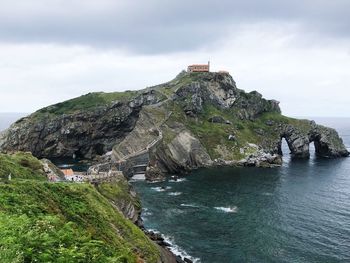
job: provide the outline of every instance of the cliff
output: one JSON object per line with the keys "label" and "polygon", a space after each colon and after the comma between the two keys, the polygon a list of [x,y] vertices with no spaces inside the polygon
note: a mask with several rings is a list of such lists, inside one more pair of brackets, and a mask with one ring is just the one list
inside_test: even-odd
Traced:
{"label": "cliff", "polygon": [[217,165],[239,165],[272,166],[281,164],[281,142],[284,137],[294,158],[309,158],[309,144],[314,142],[317,156],[329,158],[343,157],[349,155],[341,139],[334,129],[318,125],[314,121],[294,119],[282,115],[277,101],[264,99],[257,91],[247,93],[236,87],[236,83],[228,73],[190,73],[182,72],[173,80],[166,83],[135,92],[113,93],[93,93],[68,101],[48,107],[18,121],[0,136],[0,149],[6,152],[17,150],[31,151],[37,157],[72,157],[93,158],[108,153],[106,160],[112,162],[121,161],[128,173],[132,173],[131,168],[142,156],[142,162],[147,162],[149,174],[157,174],[167,172],[173,173],[186,171],[198,167]]}
{"label": "cliff", "polygon": [[[102,183],[95,187],[88,183],[47,182],[46,177],[45,164],[28,153],[17,153],[10,155],[0,154],[0,248],[0,262],[127,262],[134,263],[149,262],[160,263],[175,262],[175,256],[149,239],[142,230],[125,217],[135,220],[140,212],[140,202],[123,177],[108,183]],[[7,177],[10,172],[12,177]],[[50,165],[54,171],[54,166]]]}

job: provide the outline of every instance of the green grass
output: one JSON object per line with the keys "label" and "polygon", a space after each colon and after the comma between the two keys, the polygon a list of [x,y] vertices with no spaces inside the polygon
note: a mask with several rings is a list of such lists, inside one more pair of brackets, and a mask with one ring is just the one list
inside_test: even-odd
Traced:
{"label": "green grass", "polygon": [[8,179],[8,177],[11,173],[11,177],[15,179],[18,178],[27,179],[46,180],[46,176],[43,170],[43,167],[40,161],[29,153],[18,152],[13,154],[4,154],[0,153],[0,180]]}
{"label": "green grass", "polygon": [[[19,152],[11,155],[0,154],[0,173],[1,177],[0,186],[0,262],[95,262],[136,263],[140,257],[147,262],[156,262],[159,258],[159,252],[157,248],[138,227],[124,217],[113,205],[121,205],[126,202],[131,202],[138,209],[142,208],[138,198],[129,194],[129,186],[126,180],[121,180],[109,183],[102,183],[96,188],[86,183],[53,183],[46,181],[41,162],[30,154]],[[7,181],[8,173],[12,173],[12,179]]]}
{"label": "green grass", "polygon": [[[111,205],[109,201],[92,186],[88,184],[53,183],[30,180],[15,180],[5,184],[0,184],[0,262],[59,262],[136,262],[139,256],[149,262],[156,262],[159,256],[159,252],[153,243],[145,236],[143,232],[130,221],[126,219]],[[118,185],[114,191],[110,184],[108,192],[112,194],[119,192]],[[121,197],[120,193],[116,195]]]}
{"label": "green grass", "polygon": [[85,95],[69,100],[38,110],[36,114],[43,114],[47,113],[56,115],[63,114],[68,114],[73,113],[77,111],[85,111],[93,109],[99,106],[105,106],[110,104],[115,101],[125,101],[134,97],[139,93],[136,91],[127,91],[123,92],[117,92],[109,93],[99,92],[89,93]]}
{"label": "green grass", "polygon": [[97,186],[97,190],[106,198],[116,204],[118,207],[123,206],[124,203],[128,202],[132,203],[135,207],[135,208],[140,210],[141,208],[141,204],[140,200],[136,197],[132,196],[129,192],[130,188],[130,186],[126,180],[122,180],[112,184],[110,183],[102,183]]}

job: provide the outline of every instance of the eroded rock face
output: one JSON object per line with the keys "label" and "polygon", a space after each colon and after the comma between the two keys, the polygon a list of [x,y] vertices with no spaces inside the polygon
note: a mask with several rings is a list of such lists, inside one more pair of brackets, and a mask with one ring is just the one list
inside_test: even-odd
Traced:
{"label": "eroded rock face", "polygon": [[60,180],[64,181],[65,179],[64,173],[49,160],[47,159],[42,159],[40,160],[43,165],[43,169],[47,176],[49,180],[55,181]]}
{"label": "eroded rock face", "polygon": [[280,113],[279,102],[272,100],[265,100],[260,93],[253,91],[249,93],[245,93],[244,91],[237,88],[235,82],[229,74],[203,73],[200,79],[182,87],[176,91],[175,101],[177,101],[182,105],[184,112],[188,115],[193,117],[202,112],[204,103],[209,103],[220,109],[236,108],[239,116],[243,120],[253,120],[260,114],[266,112],[276,112]]}
{"label": "eroded rock face", "polygon": [[310,155],[309,150],[309,139],[307,135],[308,134],[304,134],[299,130],[295,128],[291,125],[286,125],[288,126],[284,127],[284,131],[282,132],[281,137],[285,138],[287,142],[289,148],[291,152],[292,157],[297,158],[309,158]]}
{"label": "eroded rock face", "polygon": [[[314,121],[310,121],[309,126],[305,125],[303,130],[300,129],[292,125],[288,125],[282,126],[281,137],[286,139],[288,145],[292,155],[295,158],[309,158],[310,154],[309,149],[309,144],[314,142],[316,155],[320,157],[332,158],[341,157],[345,157],[349,155],[349,153],[345,147],[342,140],[334,129],[320,125],[317,125]],[[281,149],[279,149],[279,153],[281,154]]]}
{"label": "eroded rock face", "polygon": [[315,151],[318,156],[330,158],[345,157],[349,155],[349,153],[345,147],[342,140],[334,129],[320,125],[318,125],[311,121],[311,126],[312,128],[309,133],[309,138],[310,142],[314,142],[315,146]]}
{"label": "eroded rock face", "polygon": [[0,146],[3,151],[11,151],[15,150],[26,151],[31,151],[36,157],[73,157],[74,154],[77,157],[90,158],[96,155],[100,155],[111,150],[116,141],[124,137],[126,133],[130,132],[133,128],[137,118],[137,112],[126,105],[121,104],[114,107],[106,108],[100,108],[93,111],[85,112],[80,112],[67,115],[51,116],[42,116],[39,120],[32,116],[22,119],[17,122],[8,129],[0,141]]}
{"label": "eroded rock face", "polygon": [[156,148],[155,152],[151,156],[151,160],[156,163],[160,170],[171,173],[183,172],[188,171],[194,168],[210,166],[213,163],[209,155],[198,139],[193,136],[189,131],[183,130],[168,144],[165,145],[163,144]]}
{"label": "eroded rock face", "polygon": [[112,150],[112,147],[123,139],[134,127],[139,115],[142,106],[152,104],[159,102],[159,98],[156,93],[151,90],[140,95],[126,102],[116,102],[107,106],[100,106],[92,109],[73,112],[75,113],[54,115],[47,113],[35,113],[14,123],[10,128],[0,135],[0,149],[5,152],[12,151],[28,151],[32,152],[34,156],[50,158],[75,157],[85,158],[89,159]]}
{"label": "eroded rock face", "polygon": [[150,166],[147,167],[145,175],[146,179],[147,180],[151,182],[155,182],[164,181],[165,179],[164,173],[163,173],[159,167],[150,165],[152,166]]}

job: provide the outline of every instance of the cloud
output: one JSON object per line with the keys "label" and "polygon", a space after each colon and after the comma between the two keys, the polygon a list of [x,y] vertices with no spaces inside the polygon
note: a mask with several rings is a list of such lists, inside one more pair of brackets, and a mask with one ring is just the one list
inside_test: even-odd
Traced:
{"label": "cloud", "polygon": [[229,70],[239,87],[248,91],[257,90],[267,98],[279,100],[284,114],[298,116],[349,116],[350,109],[348,103],[350,80],[348,72],[350,65],[348,45],[330,42],[326,45],[308,45],[298,25],[285,23],[260,23],[241,27],[239,31],[228,31],[225,40],[213,42],[210,46],[192,51],[182,51],[165,54],[132,54],[119,49],[103,49],[80,45],[44,44],[0,44],[0,88],[1,94],[0,111],[30,112],[45,106],[93,91],[102,91],[109,92],[143,88],[170,80],[190,63],[197,62],[205,62],[210,58],[213,70]]}
{"label": "cloud", "polygon": [[296,1],[268,0],[234,1],[230,0],[212,1],[207,0],[177,1],[164,0],[132,1],[96,0],[72,1],[56,0],[49,1],[39,0],[14,1],[0,1],[0,111],[30,112],[45,106],[93,91],[122,91],[128,89],[138,89],[168,81],[189,64],[204,62],[210,59],[214,70],[229,70],[240,87],[248,91],[257,90],[267,98],[279,100],[284,114],[298,116],[349,116],[350,109],[348,103],[350,80],[348,72],[350,65],[350,21],[347,14],[350,9],[350,0],[314,0]]}
{"label": "cloud", "polygon": [[42,0],[27,0],[20,2],[2,1],[0,13],[0,41],[4,42],[43,43],[52,43],[82,45],[98,48],[123,49],[133,53],[144,54],[154,54],[195,50],[222,39],[225,39],[227,32],[239,31],[242,26],[264,22],[298,24],[306,35],[324,35],[323,38],[350,38],[350,21],[348,17],[350,2],[345,0],[335,0],[331,1],[321,0],[292,1],[270,0],[233,1],[229,0],[216,1],[208,0],[181,0],[175,1],[165,0],[133,1],[93,0],[77,1],[54,0],[49,2]]}

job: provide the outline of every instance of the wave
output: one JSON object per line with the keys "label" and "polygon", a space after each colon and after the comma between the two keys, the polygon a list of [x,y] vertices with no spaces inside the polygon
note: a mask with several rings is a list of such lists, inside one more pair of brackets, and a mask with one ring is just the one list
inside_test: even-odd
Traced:
{"label": "wave", "polygon": [[166,235],[162,235],[165,241],[171,245],[169,248],[170,250],[173,254],[181,256],[182,259],[187,258],[194,262],[195,263],[199,263],[201,262],[199,258],[196,258],[189,255],[185,250],[178,246],[176,244],[173,237],[171,236]]}
{"label": "wave", "polygon": [[181,192],[171,192],[169,193],[168,194],[168,195],[175,196],[181,195],[183,193]]}
{"label": "wave", "polygon": [[144,208],[143,210],[142,208],[142,212],[141,215],[143,219],[148,216],[152,215],[154,214],[150,211],[149,210],[148,208]]}
{"label": "wave", "polygon": [[166,188],[164,187],[152,187],[150,188],[158,192],[162,192],[166,190]]}
{"label": "wave", "polygon": [[268,192],[264,192],[264,193],[261,194],[267,196],[272,196],[273,194]]}
{"label": "wave", "polygon": [[69,168],[74,166],[74,164],[59,164],[61,165],[57,165],[57,167],[62,168]]}
{"label": "wave", "polygon": [[186,207],[199,208],[200,206],[193,204],[182,204],[184,203],[180,204],[180,206]]}
{"label": "wave", "polygon": [[152,181],[145,181],[149,184],[155,184],[163,182],[163,180],[156,180]]}
{"label": "wave", "polygon": [[231,206],[229,207],[214,207],[215,209],[228,213],[236,213],[238,209],[237,206]]}
{"label": "wave", "polygon": [[175,180],[174,179],[170,179],[169,182],[177,182],[175,183],[187,181],[187,179],[185,178],[179,178]]}

